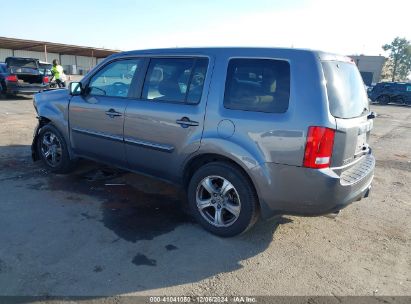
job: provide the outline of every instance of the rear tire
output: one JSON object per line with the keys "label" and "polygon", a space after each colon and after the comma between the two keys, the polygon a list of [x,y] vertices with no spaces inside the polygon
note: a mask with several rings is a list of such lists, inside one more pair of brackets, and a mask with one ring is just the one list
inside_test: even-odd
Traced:
{"label": "rear tire", "polygon": [[407,104],[404,97],[399,97],[397,100],[397,102],[401,105],[406,105]]}
{"label": "rear tire", "polygon": [[6,98],[5,87],[0,81],[0,99],[4,99]]}
{"label": "rear tire", "polygon": [[212,162],[201,167],[195,172],[190,181],[187,192],[188,196],[188,200],[191,212],[198,222],[208,231],[219,236],[226,237],[231,237],[243,233],[252,227],[258,219],[258,199],[253,186],[248,177],[237,167],[228,163],[222,162]]}
{"label": "rear tire", "polygon": [[63,136],[57,128],[50,124],[47,124],[41,128],[37,140],[37,148],[38,154],[42,160],[45,166],[51,171],[55,173],[66,173],[70,172],[73,167],[73,162],[70,158],[66,142]]}
{"label": "rear tire", "polygon": [[387,105],[390,101],[390,97],[387,95],[382,95],[378,97],[377,100],[379,103],[379,104],[383,105]]}

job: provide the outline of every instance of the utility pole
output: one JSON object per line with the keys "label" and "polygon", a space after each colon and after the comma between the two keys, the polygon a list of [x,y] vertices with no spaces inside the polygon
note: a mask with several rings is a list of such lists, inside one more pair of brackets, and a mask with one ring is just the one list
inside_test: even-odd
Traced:
{"label": "utility pole", "polygon": [[45,62],[48,62],[47,51],[47,47],[45,43],[44,48]]}

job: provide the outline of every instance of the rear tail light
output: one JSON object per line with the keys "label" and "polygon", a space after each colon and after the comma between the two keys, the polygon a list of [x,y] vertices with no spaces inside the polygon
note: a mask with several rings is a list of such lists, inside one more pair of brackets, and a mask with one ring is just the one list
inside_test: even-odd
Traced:
{"label": "rear tail light", "polygon": [[43,79],[43,83],[49,83],[49,77],[48,76],[44,76]]}
{"label": "rear tail light", "polygon": [[15,75],[9,75],[4,78],[9,82],[17,82],[18,80],[17,76]]}
{"label": "rear tail light", "polygon": [[309,168],[316,168],[316,169],[329,167],[330,165],[333,147],[335,134],[335,130],[329,128],[314,126],[310,126],[308,131],[305,150],[304,157],[304,161],[303,166]]}

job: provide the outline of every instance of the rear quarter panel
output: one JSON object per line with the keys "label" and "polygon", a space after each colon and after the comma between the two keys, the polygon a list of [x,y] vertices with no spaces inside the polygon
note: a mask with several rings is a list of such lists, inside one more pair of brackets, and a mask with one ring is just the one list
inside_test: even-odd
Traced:
{"label": "rear quarter panel", "polygon": [[[335,128],[335,119],[329,114],[321,65],[315,52],[274,49],[248,50],[237,49],[228,53],[223,52],[216,54],[216,62],[209,94],[202,143],[199,153],[212,153],[213,149],[229,155],[244,163],[242,165],[249,168],[267,162],[297,166],[302,166],[308,126],[315,125]],[[228,63],[231,58],[247,58],[287,60],[290,65],[291,79],[289,107],[286,113],[266,113],[226,109],[223,104]],[[234,133],[229,137],[224,139],[225,144],[215,139],[223,139],[217,127],[222,120],[229,120],[234,126]]]}

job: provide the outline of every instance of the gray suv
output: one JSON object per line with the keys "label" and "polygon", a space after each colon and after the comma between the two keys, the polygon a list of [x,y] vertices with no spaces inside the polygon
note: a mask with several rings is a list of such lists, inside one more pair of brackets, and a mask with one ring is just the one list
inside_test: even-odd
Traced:
{"label": "gray suv", "polygon": [[34,95],[34,103],[39,119],[32,147],[34,160],[41,159],[50,170],[60,173],[68,172],[76,158],[87,158],[125,169],[153,176],[182,186],[186,191],[192,214],[204,228],[220,236],[231,236],[244,232],[254,224],[260,215],[264,218],[279,214],[306,215],[318,215],[337,212],[352,202],[368,196],[373,176],[375,160],[367,143],[375,115],[369,111],[368,100],[359,71],[350,58],[309,50],[264,48],[189,48],[135,51],[116,54],[104,60],[79,82],[71,84],[69,90],[62,89]]}

